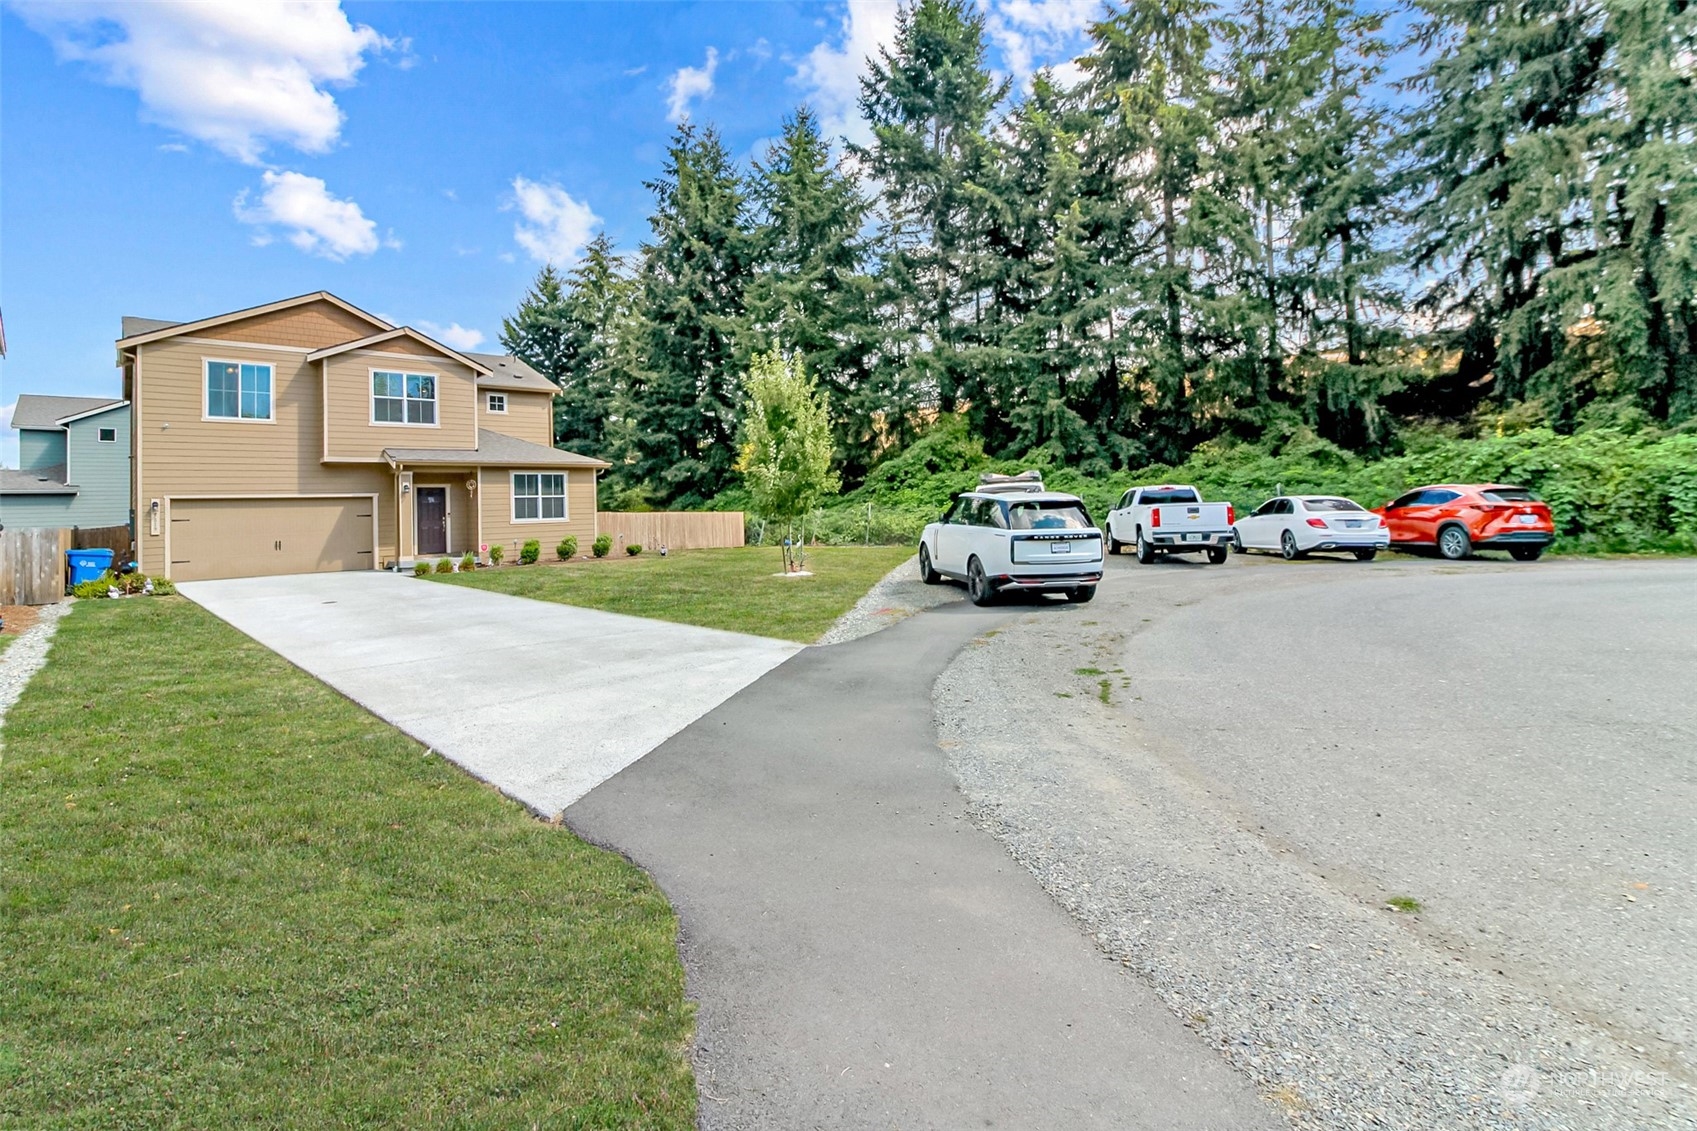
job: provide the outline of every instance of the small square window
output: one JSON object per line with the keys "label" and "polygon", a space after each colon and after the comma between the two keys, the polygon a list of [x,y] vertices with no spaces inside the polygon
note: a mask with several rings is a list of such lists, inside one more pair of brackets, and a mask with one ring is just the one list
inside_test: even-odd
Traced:
{"label": "small square window", "polygon": [[507,412],[506,397],[502,394],[488,394],[488,411],[491,413],[499,413],[503,414]]}
{"label": "small square window", "polygon": [[102,427],[97,430],[97,441],[103,443],[115,443],[117,436],[115,427]]}

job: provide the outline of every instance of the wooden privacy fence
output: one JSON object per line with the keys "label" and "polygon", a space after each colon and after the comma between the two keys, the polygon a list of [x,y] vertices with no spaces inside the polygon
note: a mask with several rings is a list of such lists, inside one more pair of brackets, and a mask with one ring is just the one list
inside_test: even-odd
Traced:
{"label": "wooden privacy fence", "polygon": [[120,567],[132,560],[132,539],[129,525],[118,525],[105,527],[75,527],[70,532],[72,540],[69,548],[74,550],[99,548],[112,549],[114,568]]}
{"label": "wooden privacy fence", "polygon": [[7,529],[0,532],[0,605],[41,605],[56,602],[64,596],[66,552],[73,549],[71,529],[45,528],[41,529]]}
{"label": "wooden privacy fence", "polygon": [[643,546],[645,550],[656,550],[663,545],[673,550],[744,546],[744,516],[742,512],[598,512],[598,530],[611,537],[616,548],[633,543]]}

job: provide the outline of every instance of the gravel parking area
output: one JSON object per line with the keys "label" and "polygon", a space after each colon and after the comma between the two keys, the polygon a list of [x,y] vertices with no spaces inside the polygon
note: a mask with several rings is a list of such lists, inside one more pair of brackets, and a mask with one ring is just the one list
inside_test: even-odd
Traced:
{"label": "gravel parking area", "polygon": [[964,588],[954,584],[925,585],[919,578],[916,555],[893,569],[817,640],[816,644],[837,644],[865,636],[897,623],[919,611],[966,598]]}
{"label": "gravel parking area", "polygon": [[[1026,616],[960,654],[933,690],[938,732],[973,813],[1115,959],[1142,973],[1173,1008],[1303,1128],[1697,1128],[1691,1059],[1694,810],[1690,695],[1667,695],[1692,669],[1680,625],[1697,613],[1694,563],[1441,563],[1395,557],[1372,564],[1233,559],[1226,567],[1114,561],[1095,605]],[[1498,606],[1515,633],[1490,638]],[[1447,694],[1449,711],[1410,708]]]}

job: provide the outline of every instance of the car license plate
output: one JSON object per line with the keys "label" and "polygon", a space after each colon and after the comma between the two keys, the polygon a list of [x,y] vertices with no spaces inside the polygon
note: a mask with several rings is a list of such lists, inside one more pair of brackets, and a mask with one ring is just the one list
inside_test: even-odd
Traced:
{"label": "car license plate", "polygon": [[1531,525],[1537,523],[1537,516],[1533,514],[1521,514],[1516,516],[1514,521],[1519,524],[1526,525]]}
{"label": "car license plate", "polygon": [[1204,536],[1199,533],[1186,533],[1184,536],[1185,540],[1195,542],[1202,541]]}
{"label": "car license plate", "polygon": [[1345,520],[1344,523],[1345,527],[1353,529],[1358,528],[1363,524],[1358,520]]}
{"label": "car license plate", "polygon": [[1065,554],[1071,552],[1072,544],[1069,542],[1055,542],[1051,544],[1051,552],[1055,554]]}

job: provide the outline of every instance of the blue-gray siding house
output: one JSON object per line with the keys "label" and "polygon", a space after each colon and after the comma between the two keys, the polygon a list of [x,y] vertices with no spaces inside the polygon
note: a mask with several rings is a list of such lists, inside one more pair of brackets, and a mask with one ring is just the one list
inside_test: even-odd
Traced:
{"label": "blue-gray siding house", "polygon": [[130,407],[127,401],[103,398],[20,395],[11,422],[19,432],[20,469],[0,471],[0,525],[16,529],[43,527],[108,527],[131,523],[131,465]]}

